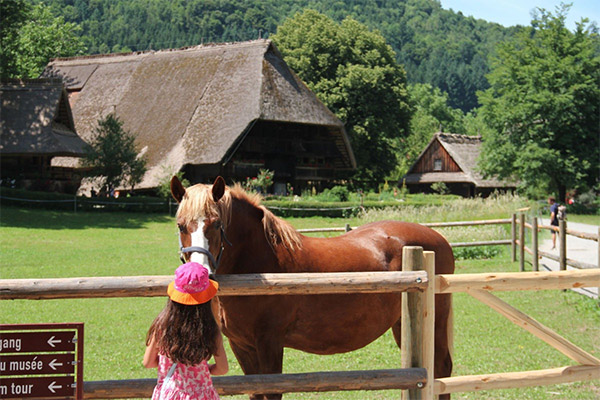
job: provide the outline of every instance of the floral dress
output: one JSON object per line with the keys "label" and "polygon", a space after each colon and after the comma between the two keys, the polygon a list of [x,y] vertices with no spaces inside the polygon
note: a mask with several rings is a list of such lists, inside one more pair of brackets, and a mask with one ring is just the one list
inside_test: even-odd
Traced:
{"label": "floral dress", "polygon": [[[212,400],[219,399],[216,389],[213,386],[208,365],[206,361],[202,361],[199,365],[190,366],[179,363],[175,368],[174,372],[171,378],[175,384],[175,388],[167,391],[166,398],[173,400],[194,400],[201,399]],[[158,381],[153,393],[152,400],[158,400],[163,381],[172,365],[172,361],[166,356],[159,354]]]}

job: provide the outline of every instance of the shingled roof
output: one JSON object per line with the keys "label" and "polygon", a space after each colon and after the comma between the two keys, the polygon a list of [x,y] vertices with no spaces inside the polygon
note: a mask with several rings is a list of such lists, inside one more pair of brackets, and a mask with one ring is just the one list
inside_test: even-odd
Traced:
{"label": "shingled roof", "polygon": [[86,144],[76,133],[66,91],[60,79],[38,79],[36,80],[11,80],[3,81],[0,88],[1,106],[0,113],[2,117],[0,121],[1,130],[0,151],[3,155],[68,156],[81,157],[85,152]]}
{"label": "shingled roof", "polygon": [[98,120],[113,111],[124,123],[124,128],[134,134],[148,161],[148,171],[139,188],[155,187],[166,170],[177,171],[187,164],[195,165],[225,163],[257,120],[326,126],[335,136],[335,141],[347,168],[356,168],[355,159],[342,123],[306,86],[286,65],[277,49],[268,39],[240,43],[207,45],[181,49],[52,60],[46,68],[43,76],[61,76],[71,94],[71,102],[77,131],[87,140],[91,140]]}
{"label": "shingled roof", "polygon": [[[478,187],[487,188],[516,187],[514,183],[499,180],[492,177],[484,178],[478,170],[477,165],[478,158],[481,150],[482,140],[482,136],[473,136],[438,132],[433,137],[421,154],[419,156],[404,178],[406,183],[424,183],[447,182],[465,182],[472,183]],[[427,152],[436,141],[445,149],[452,159],[459,167],[461,171],[453,172],[426,172],[416,173],[414,170],[419,161]]]}

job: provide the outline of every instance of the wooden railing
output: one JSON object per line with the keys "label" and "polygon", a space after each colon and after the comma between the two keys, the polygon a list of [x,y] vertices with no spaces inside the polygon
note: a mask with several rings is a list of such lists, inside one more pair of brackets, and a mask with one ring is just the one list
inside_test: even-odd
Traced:
{"label": "wooden railing", "polygon": [[[430,399],[439,394],[472,391],[545,385],[595,379],[600,379],[600,360],[571,343],[556,333],[492,295],[489,291],[567,289],[597,282],[600,278],[600,269],[547,272],[528,272],[483,274],[433,275],[434,254],[415,247],[404,247],[402,272],[382,272],[323,274],[258,274],[243,276],[218,276],[219,296],[346,293],[358,289],[362,292],[373,293],[393,291],[403,293],[402,369],[387,370],[216,377],[212,380],[220,395],[317,391],[399,389],[409,390],[409,395]],[[556,348],[580,365],[562,367],[544,370],[452,377],[433,379],[433,294],[466,292],[499,312],[510,320]],[[163,296],[172,276],[150,276],[146,277],[122,277],[0,280],[0,299],[48,299],[102,297],[144,297]],[[84,397],[90,399],[136,398],[150,396],[156,380],[151,379],[84,382]]]}

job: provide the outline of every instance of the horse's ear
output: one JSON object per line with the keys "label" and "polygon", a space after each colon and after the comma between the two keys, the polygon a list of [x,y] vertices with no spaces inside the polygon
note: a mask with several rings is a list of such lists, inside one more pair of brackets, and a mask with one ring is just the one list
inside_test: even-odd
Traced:
{"label": "horse's ear", "polygon": [[170,186],[171,193],[173,197],[178,203],[180,203],[184,196],[186,191],[178,177],[175,175],[171,178]]}
{"label": "horse's ear", "polygon": [[213,199],[216,203],[217,202],[221,199],[225,192],[225,187],[226,185],[224,179],[220,176],[218,176],[215,180],[212,187],[212,193]]}

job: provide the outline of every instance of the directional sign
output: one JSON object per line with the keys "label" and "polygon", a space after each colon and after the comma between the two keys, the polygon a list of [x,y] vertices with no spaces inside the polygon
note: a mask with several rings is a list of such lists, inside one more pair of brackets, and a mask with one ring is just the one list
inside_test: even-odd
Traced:
{"label": "directional sign", "polygon": [[0,370],[4,376],[48,374],[73,374],[75,370],[75,353],[67,353],[65,354],[40,354],[18,355],[0,355]]}
{"label": "directional sign", "polygon": [[74,331],[68,332],[51,332],[14,332],[8,333],[0,332],[0,353],[18,353],[41,352],[75,351]]}
{"label": "directional sign", "polygon": [[0,398],[4,399],[34,397],[75,397],[74,376],[63,376],[61,377],[46,377],[24,378],[2,378],[0,381]]}
{"label": "directional sign", "polygon": [[36,324],[0,325],[0,399],[25,398],[50,398],[75,399],[79,400],[83,398],[83,323],[66,323],[64,324]]}

